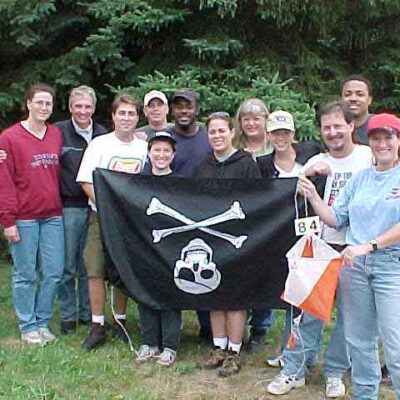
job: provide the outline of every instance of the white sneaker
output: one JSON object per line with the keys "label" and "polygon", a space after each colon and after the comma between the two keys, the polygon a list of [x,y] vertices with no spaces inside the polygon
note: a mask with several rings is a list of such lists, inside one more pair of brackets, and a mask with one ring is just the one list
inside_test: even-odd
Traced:
{"label": "white sneaker", "polygon": [[266,360],[267,365],[274,368],[283,368],[285,364],[283,354],[280,354],[274,358],[267,358]]}
{"label": "white sneaker", "polygon": [[165,348],[162,353],[158,356],[157,364],[164,366],[170,366],[174,363],[176,356],[176,351],[173,350],[168,348]]}
{"label": "white sneaker", "polygon": [[158,347],[151,347],[147,345],[141,345],[139,349],[136,353],[136,362],[141,363],[147,362],[148,361],[152,358],[157,357],[160,353]]}
{"label": "white sneaker", "polygon": [[326,380],[326,397],[329,398],[337,398],[344,397],[346,392],[346,390],[345,386],[341,378],[328,377]]}
{"label": "white sneaker", "polygon": [[281,373],[277,376],[274,379],[267,387],[267,391],[272,394],[277,395],[281,395],[287,393],[293,389],[301,387],[305,385],[305,378],[298,378],[294,375],[289,376]]}
{"label": "white sneaker", "polygon": [[39,330],[36,330],[25,333],[22,333],[21,336],[21,340],[29,344],[38,345],[44,346],[46,343],[41,336]]}
{"label": "white sneaker", "polygon": [[56,338],[57,337],[53,334],[51,332],[48,328],[39,328],[39,330],[38,331],[42,339],[45,343],[48,343],[55,340]]}

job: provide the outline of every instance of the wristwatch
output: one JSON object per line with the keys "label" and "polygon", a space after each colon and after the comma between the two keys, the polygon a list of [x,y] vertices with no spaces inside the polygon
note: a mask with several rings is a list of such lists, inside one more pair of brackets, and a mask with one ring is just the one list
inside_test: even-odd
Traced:
{"label": "wristwatch", "polygon": [[374,252],[378,250],[378,245],[376,240],[371,240],[368,242],[372,247],[372,251]]}

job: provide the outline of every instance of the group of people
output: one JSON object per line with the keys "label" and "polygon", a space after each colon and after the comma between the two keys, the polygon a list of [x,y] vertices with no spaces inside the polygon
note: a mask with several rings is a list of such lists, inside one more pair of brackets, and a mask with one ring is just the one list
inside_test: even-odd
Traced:
{"label": "group of people", "polygon": [[[97,167],[134,174],[227,179],[298,178],[298,191],[305,195],[323,222],[321,237],[344,257],[336,292],[336,322],[325,353],[323,370],[326,383],[326,397],[344,397],[343,375],[350,369],[354,398],[359,399],[377,399],[380,376],[378,353],[378,337],[382,341],[387,365],[396,391],[400,396],[400,355],[396,346],[400,341],[400,312],[396,306],[400,295],[399,265],[400,261],[400,175],[398,163],[400,140],[400,119],[390,114],[369,115],[372,96],[370,82],[361,76],[350,76],[343,81],[341,99],[320,106],[317,116],[323,146],[312,141],[299,143],[295,141],[295,120],[289,112],[278,110],[271,113],[260,99],[247,99],[239,107],[235,121],[223,110],[209,115],[204,125],[197,121],[199,109],[198,96],[193,90],[184,88],[176,91],[169,100],[162,91],[152,90],[144,96],[143,106],[148,125],[138,128],[139,104],[130,94],[117,94],[111,108],[113,129],[110,133],[92,119],[96,105],[96,94],[92,88],[83,85],[72,89],[69,99],[70,119],[52,125],[47,122],[53,110],[55,94],[53,88],[41,83],[30,86],[25,99],[26,119],[7,128],[0,136],[0,219],[13,261],[12,282],[13,300],[22,340],[30,344],[42,345],[56,339],[48,327],[57,295],[60,308],[60,330],[62,334],[72,333],[79,324],[90,324],[90,329],[82,347],[90,351],[105,343],[109,332],[117,338],[126,341],[126,314],[127,298],[119,288],[114,289],[113,304],[114,322],[107,325],[105,317],[107,255],[103,249],[96,207],[93,172]],[[264,349],[266,335],[273,319],[273,309],[198,311],[200,336],[211,340],[214,348],[197,363],[198,368],[215,369],[223,377],[238,373],[241,367],[240,357],[246,321],[250,327],[250,335],[242,350]],[[279,395],[305,385],[306,370],[315,365],[321,345],[323,322],[304,312],[295,325],[294,334],[300,338],[291,349],[286,346],[293,321],[291,313],[287,313],[280,354],[267,360],[270,366],[283,369],[267,386],[268,393]],[[137,363],[155,359],[159,365],[168,366],[174,363],[180,342],[181,312],[176,310],[159,311],[138,303],[142,346],[136,351]],[[324,199],[320,198],[309,176],[327,175]],[[169,110],[174,122],[168,123]]]}

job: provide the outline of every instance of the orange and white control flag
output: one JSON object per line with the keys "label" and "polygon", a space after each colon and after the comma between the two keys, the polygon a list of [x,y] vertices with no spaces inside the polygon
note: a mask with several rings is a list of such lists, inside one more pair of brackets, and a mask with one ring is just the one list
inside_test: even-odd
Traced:
{"label": "orange and white control flag", "polygon": [[285,290],[281,297],[284,301],[297,307],[319,319],[327,322],[330,320],[338,277],[342,262],[340,254],[327,244],[321,239],[315,235],[303,236],[289,251],[286,255],[288,260],[289,272],[285,285]]}

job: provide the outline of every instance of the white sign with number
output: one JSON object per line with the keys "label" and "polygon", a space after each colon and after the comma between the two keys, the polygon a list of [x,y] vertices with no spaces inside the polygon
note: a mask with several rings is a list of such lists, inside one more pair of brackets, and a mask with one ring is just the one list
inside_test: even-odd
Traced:
{"label": "white sign with number", "polygon": [[297,236],[301,236],[308,235],[320,232],[321,228],[320,224],[320,220],[319,216],[312,216],[314,217],[309,217],[296,219],[294,220],[296,237]]}

